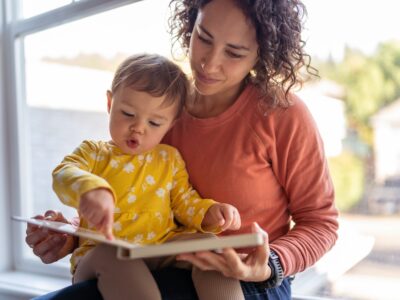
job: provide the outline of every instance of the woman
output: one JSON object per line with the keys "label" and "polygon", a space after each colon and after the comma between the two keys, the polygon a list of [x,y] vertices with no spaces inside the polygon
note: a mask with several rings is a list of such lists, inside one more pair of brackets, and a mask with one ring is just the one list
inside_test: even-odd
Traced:
{"label": "woman", "polygon": [[[170,29],[174,37],[188,53],[193,76],[194,93],[187,103],[186,110],[166,137],[164,142],[177,147],[186,162],[192,184],[202,195],[223,202],[228,202],[238,208],[242,219],[242,226],[239,232],[261,231],[268,233],[266,243],[246,254],[238,253],[233,249],[225,249],[222,255],[209,252],[179,255],[176,259],[188,261],[204,270],[213,270],[242,281],[242,288],[246,299],[291,299],[289,276],[301,271],[313,264],[332,247],[337,238],[337,211],[334,205],[334,193],[321,140],[313,120],[303,102],[291,93],[291,88],[301,82],[299,71],[301,67],[309,68],[301,37],[301,19],[306,9],[299,0],[274,1],[270,0],[171,0],[174,12]],[[74,242],[72,238],[55,234],[52,238],[35,228],[29,227],[26,242],[44,262],[53,262],[72,251]],[[189,281],[186,285],[180,270],[167,269],[155,275],[165,299],[191,299],[195,297]],[[84,287],[75,287],[62,291],[58,296],[89,288],[92,297],[96,297],[95,283],[87,282]],[[64,299],[50,294],[46,299]],[[52,218],[63,219],[62,215],[54,213]],[[180,297],[179,285],[185,296]],[[171,280],[172,276],[182,276],[177,279]]]}

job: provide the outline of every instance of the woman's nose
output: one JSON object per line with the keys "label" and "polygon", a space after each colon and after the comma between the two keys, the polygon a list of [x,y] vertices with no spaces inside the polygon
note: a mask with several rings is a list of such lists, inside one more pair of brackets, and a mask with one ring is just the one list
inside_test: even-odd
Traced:
{"label": "woman's nose", "polygon": [[219,53],[215,50],[210,50],[203,58],[201,62],[201,67],[203,71],[207,74],[215,73],[216,72],[220,70],[221,66],[221,59]]}

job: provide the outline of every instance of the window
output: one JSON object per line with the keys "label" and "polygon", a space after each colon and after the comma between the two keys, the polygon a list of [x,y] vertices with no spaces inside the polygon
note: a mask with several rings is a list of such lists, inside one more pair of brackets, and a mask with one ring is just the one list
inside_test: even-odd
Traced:
{"label": "window", "polygon": [[[306,50],[312,55],[314,65],[320,70],[321,80],[309,83],[300,93],[310,108],[316,120],[325,143],[330,169],[335,187],[337,204],[341,211],[339,238],[335,247],[312,268],[296,277],[293,288],[303,295],[313,295],[324,296],[336,299],[369,299],[380,300],[397,298],[397,286],[400,282],[399,238],[400,220],[400,148],[396,142],[400,134],[400,83],[398,75],[400,71],[400,35],[391,22],[396,15],[395,8],[390,0],[380,2],[378,10],[375,1],[364,3],[361,8],[359,1],[328,1],[304,0],[308,13],[308,20],[304,26],[308,29],[303,37],[307,40]],[[361,9],[364,13],[355,15]]]}
{"label": "window", "polygon": [[[128,55],[139,52],[154,52],[170,57],[170,38],[166,31],[167,0],[1,0],[0,13],[0,68],[0,210],[0,242],[11,245],[1,250],[0,269],[10,269],[12,257],[17,270],[41,272],[69,277],[68,258],[51,265],[43,265],[24,243],[25,225],[12,223],[6,211],[16,215],[31,216],[42,213],[49,208],[62,210],[68,217],[75,216],[75,211],[61,204],[51,190],[51,170],[60,160],[84,139],[106,139],[108,135],[105,90],[109,88],[115,66]],[[400,134],[400,53],[398,29],[388,21],[396,19],[395,1],[381,0],[378,11],[373,4],[362,3],[363,14],[354,16],[360,9],[360,2],[355,0],[333,1],[304,0],[309,12],[309,20],[306,24],[307,51],[313,56],[313,65],[320,69],[321,80],[312,82],[299,92],[313,114],[323,137],[341,211],[341,227],[337,244],[326,256],[313,267],[296,277],[293,288],[295,294],[305,296],[319,296],[337,299],[396,299],[395,289],[400,283],[400,195],[400,148],[397,141]]]}
{"label": "window", "polygon": [[[23,14],[20,19],[13,20],[10,41],[9,55],[16,62],[7,66],[16,76],[8,81],[16,87],[11,91],[17,101],[13,103],[15,116],[9,118],[9,126],[14,128],[19,135],[13,138],[11,148],[13,154],[11,164],[19,165],[20,169],[14,169],[13,189],[18,200],[13,209],[14,214],[29,216],[40,214],[50,208],[62,210],[69,217],[77,215],[75,210],[62,205],[53,192],[51,186],[51,173],[53,168],[84,139],[108,139],[108,119],[106,109],[106,90],[110,88],[113,73],[117,65],[127,56],[139,52],[152,52],[170,56],[170,39],[166,30],[167,8],[168,2],[154,0],[138,1],[40,1],[40,6],[34,1],[24,0],[21,4]],[[17,255],[17,265],[22,269],[32,269],[68,275],[68,258],[51,266],[44,266],[23,242],[25,226],[20,224],[12,224],[17,228],[18,236],[17,249],[23,249]],[[12,4],[16,17],[19,13],[17,4]]]}

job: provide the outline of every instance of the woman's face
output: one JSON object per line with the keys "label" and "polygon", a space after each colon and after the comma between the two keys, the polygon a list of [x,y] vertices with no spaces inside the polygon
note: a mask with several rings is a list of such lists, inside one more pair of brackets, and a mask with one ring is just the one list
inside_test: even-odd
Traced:
{"label": "woman's face", "polygon": [[258,47],[255,28],[246,18],[240,9],[236,5],[233,0],[213,0],[202,8],[199,12],[195,23],[190,42],[189,54],[191,67],[193,72],[194,83],[197,91],[202,95],[221,95],[232,96],[238,93],[243,80],[256,63]]}

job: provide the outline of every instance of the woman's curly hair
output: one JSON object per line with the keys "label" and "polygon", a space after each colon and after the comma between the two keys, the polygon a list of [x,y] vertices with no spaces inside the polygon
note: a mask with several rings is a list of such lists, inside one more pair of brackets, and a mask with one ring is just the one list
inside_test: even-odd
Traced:
{"label": "woman's curly hair", "polygon": [[[311,57],[303,51],[305,43],[301,38],[303,19],[307,12],[305,7],[300,0],[233,0],[255,27],[258,45],[258,60],[252,72],[247,78],[262,90],[264,94],[272,96],[267,98],[270,106],[290,106],[289,92],[294,86],[303,84],[304,80],[299,71],[303,66],[309,74],[316,75],[317,71],[310,66]],[[170,0],[172,15],[169,21],[170,30],[173,40],[173,45],[179,43],[182,48],[187,53],[193,28],[197,17],[198,11],[212,0]],[[285,97],[274,97],[281,90]]]}

